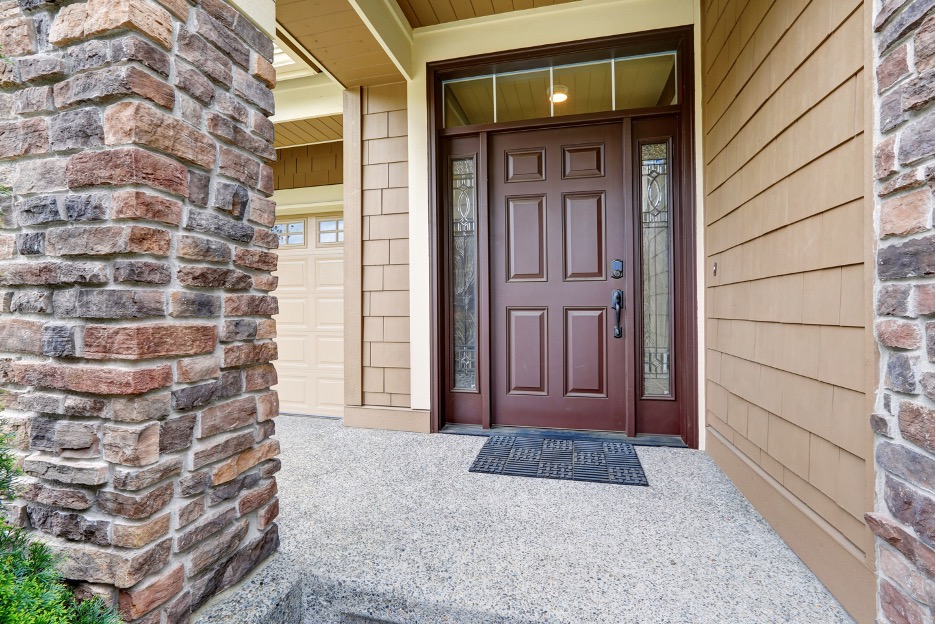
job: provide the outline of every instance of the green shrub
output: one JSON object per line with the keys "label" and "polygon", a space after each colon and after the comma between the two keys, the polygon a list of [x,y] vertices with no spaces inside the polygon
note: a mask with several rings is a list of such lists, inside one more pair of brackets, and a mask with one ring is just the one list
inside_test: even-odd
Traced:
{"label": "green shrub", "polygon": [[[77,601],[68,585],[62,582],[56,567],[56,558],[46,545],[40,542],[31,542],[24,531],[7,523],[4,518],[0,516],[0,624],[120,624],[121,620],[113,609],[109,608],[98,598],[81,602]],[[13,480],[17,473],[13,456],[9,450],[9,437],[0,436],[0,497],[8,500],[12,498]]]}

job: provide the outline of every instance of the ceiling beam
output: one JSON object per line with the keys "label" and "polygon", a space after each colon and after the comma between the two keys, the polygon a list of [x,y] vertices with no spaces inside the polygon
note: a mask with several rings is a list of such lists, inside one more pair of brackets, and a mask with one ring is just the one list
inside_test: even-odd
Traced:
{"label": "ceiling beam", "polygon": [[276,114],[270,119],[275,123],[318,117],[342,114],[343,110],[343,104],[342,100],[343,88],[323,72],[314,76],[285,81],[276,87],[274,93]]}
{"label": "ceiling beam", "polygon": [[377,42],[386,53],[405,79],[409,80],[413,79],[412,58],[413,34],[412,29],[395,0],[347,0],[364,23]]}

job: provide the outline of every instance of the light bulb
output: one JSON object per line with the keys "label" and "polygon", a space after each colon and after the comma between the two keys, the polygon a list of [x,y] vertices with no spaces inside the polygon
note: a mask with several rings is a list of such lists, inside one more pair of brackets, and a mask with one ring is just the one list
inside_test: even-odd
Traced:
{"label": "light bulb", "polygon": [[568,92],[568,88],[564,85],[556,85],[547,90],[550,101],[554,103],[561,103],[567,101],[569,97]]}

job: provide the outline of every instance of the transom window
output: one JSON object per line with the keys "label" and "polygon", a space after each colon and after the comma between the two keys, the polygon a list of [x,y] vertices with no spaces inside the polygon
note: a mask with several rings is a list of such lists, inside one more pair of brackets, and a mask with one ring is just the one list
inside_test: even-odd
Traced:
{"label": "transom window", "polygon": [[344,242],[344,236],[343,219],[328,218],[330,219],[322,219],[318,221],[318,244],[336,244]]}
{"label": "transom window", "polygon": [[448,128],[473,125],[672,105],[678,103],[676,65],[676,51],[602,60],[455,79],[443,82],[443,127]]}
{"label": "transom window", "polygon": [[273,227],[273,232],[278,236],[280,248],[305,246],[306,242],[305,233],[305,219],[298,219],[277,223]]}

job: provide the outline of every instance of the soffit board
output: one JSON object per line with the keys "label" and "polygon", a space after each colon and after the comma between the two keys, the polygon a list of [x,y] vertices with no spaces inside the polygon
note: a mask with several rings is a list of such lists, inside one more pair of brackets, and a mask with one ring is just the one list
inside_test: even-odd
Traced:
{"label": "soffit board", "polygon": [[417,28],[485,16],[501,14],[516,11],[567,3],[577,0],[397,0],[401,10],[406,17],[412,28]]}
{"label": "soffit board", "polygon": [[277,20],[282,28],[307,50],[311,56],[345,87],[370,86],[402,80],[402,75],[361,18],[347,0],[279,0],[277,4]]}
{"label": "soffit board", "polygon": [[321,117],[284,122],[275,124],[275,138],[274,147],[279,148],[325,142],[341,140],[343,135],[343,115],[332,115]]}

